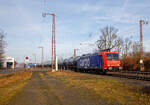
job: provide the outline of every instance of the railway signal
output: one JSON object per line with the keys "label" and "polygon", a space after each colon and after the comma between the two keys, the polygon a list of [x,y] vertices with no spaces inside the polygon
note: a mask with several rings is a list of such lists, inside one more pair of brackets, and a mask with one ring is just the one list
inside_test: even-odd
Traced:
{"label": "railway signal", "polygon": [[29,57],[27,55],[25,58],[25,64],[28,64],[29,62]]}
{"label": "railway signal", "polygon": [[25,56],[25,61],[24,59],[25,67],[26,68],[28,69],[29,65],[28,66],[29,62],[29,57],[27,56]]}
{"label": "railway signal", "polygon": [[143,37],[142,26],[143,24],[147,25],[148,23],[148,21],[141,20],[139,21],[140,25],[140,70],[143,71],[144,71],[144,67],[143,56]]}
{"label": "railway signal", "polygon": [[27,60],[28,62],[29,58],[28,55],[27,57],[26,55],[25,60]]}

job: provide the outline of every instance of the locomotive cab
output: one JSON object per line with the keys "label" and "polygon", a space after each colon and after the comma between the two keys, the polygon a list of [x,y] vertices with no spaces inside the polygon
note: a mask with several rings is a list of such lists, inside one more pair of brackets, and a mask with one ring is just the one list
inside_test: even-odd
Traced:
{"label": "locomotive cab", "polygon": [[119,54],[118,52],[109,52],[105,53],[106,58],[106,62],[105,67],[108,69],[106,70],[112,71],[113,70],[117,70],[121,69],[120,65]]}

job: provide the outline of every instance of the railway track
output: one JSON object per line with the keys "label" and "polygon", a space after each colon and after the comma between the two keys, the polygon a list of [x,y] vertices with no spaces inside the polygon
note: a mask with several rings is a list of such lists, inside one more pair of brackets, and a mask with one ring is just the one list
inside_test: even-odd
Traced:
{"label": "railway track", "polygon": [[[111,71],[106,73],[105,75],[116,77],[124,78],[133,79],[146,81],[150,81],[150,72],[136,71],[129,71],[124,70],[120,71]],[[92,70],[89,72],[84,71],[82,72],[89,73],[93,73],[91,74],[95,73],[94,74],[97,72],[92,72]],[[72,69],[74,72],[75,70],[74,68],[74,70]]]}
{"label": "railway track", "polygon": [[122,71],[118,72],[120,71],[117,71],[113,72],[107,72],[107,75],[112,76],[123,78],[134,79],[139,80],[150,81],[150,72],[146,72],[136,71]]}

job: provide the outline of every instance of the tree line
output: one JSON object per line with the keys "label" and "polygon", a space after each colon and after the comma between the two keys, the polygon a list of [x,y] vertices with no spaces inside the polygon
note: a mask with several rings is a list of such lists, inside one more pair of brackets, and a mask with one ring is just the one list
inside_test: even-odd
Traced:
{"label": "tree line", "polygon": [[[98,40],[96,42],[99,52],[100,51],[109,49],[111,51],[116,51],[120,53],[120,57],[122,66],[125,70],[139,70],[140,68],[140,45],[139,41],[133,41],[131,37],[124,37],[126,38],[119,36],[118,29],[114,28],[116,27],[111,26],[107,26],[101,29],[100,30],[100,36]],[[146,70],[150,69],[149,64],[150,66],[150,52],[144,52],[144,62]]]}

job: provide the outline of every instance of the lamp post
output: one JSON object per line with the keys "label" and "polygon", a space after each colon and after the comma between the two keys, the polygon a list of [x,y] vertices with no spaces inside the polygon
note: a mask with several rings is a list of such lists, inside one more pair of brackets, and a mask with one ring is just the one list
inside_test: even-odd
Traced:
{"label": "lamp post", "polygon": [[[52,27],[52,58],[51,63],[52,67],[52,71],[54,71],[53,68],[54,65],[55,67],[55,72],[57,70],[57,66],[56,53],[56,42],[55,35],[56,37],[55,32],[55,16],[56,16],[53,12],[52,14],[50,13],[42,13],[42,16],[45,17],[47,16],[45,15],[51,15],[53,18],[52,22],[53,20]],[[55,60],[55,64],[54,62]]]}
{"label": "lamp post", "polygon": [[139,21],[140,25],[140,71],[144,71],[144,66],[143,57],[144,59],[143,54],[143,31],[142,33],[143,30],[142,25],[145,25],[143,24],[147,25],[148,23],[148,21],[141,20]]}

